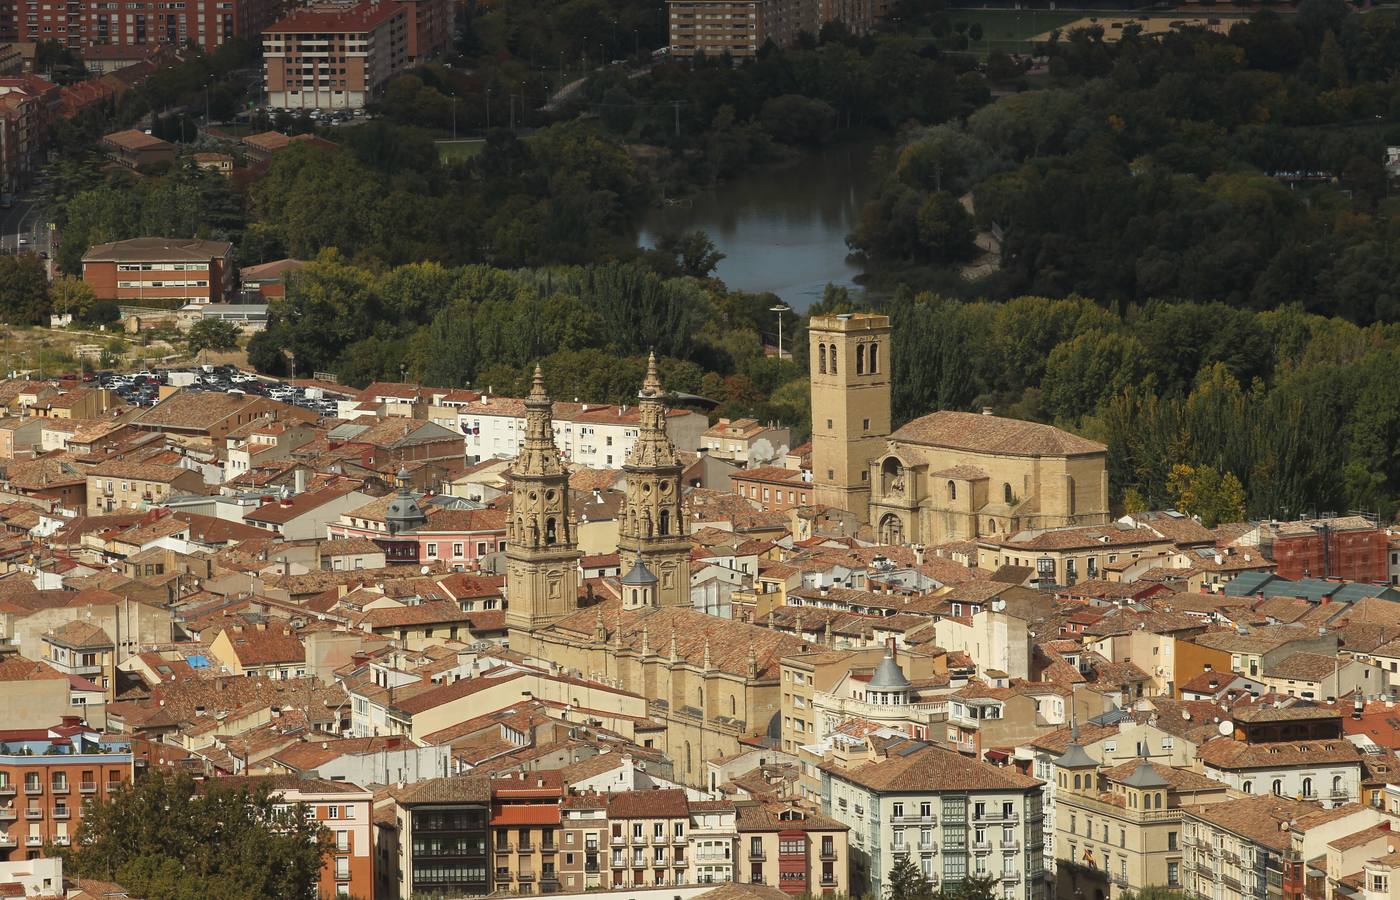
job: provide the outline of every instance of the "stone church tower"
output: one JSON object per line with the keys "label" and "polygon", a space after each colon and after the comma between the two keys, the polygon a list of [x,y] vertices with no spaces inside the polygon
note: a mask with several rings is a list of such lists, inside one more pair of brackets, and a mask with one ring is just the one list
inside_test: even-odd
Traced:
{"label": "stone church tower", "polygon": [[511,649],[528,653],[533,647],[533,633],[577,611],[578,561],[581,555],[576,546],[573,523],[569,513],[569,475],[554,441],[551,411],[552,403],[545,390],[541,370],[536,367],[531,391],[525,401],[526,419],[524,442],[512,468],[512,504],[507,537],[507,579],[509,591],[506,619]]}
{"label": "stone church tower", "polygon": [[842,314],[811,318],[809,325],[812,432],[812,474],[815,503],[836,507],[854,514],[861,523],[869,521],[871,461],[882,454],[891,428],[891,328],[888,316],[872,314]]}
{"label": "stone church tower", "polygon": [[661,607],[690,607],[689,563],[691,546],[687,537],[682,509],[681,482],[682,466],[666,428],[666,408],[654,352],[649,358],[647,375],[639,396],[639,431],[630,457],[623,467],[626,480],[626,496],[620,516],[618,549],[623,559],[635,559],[657,578],[654,603]]}

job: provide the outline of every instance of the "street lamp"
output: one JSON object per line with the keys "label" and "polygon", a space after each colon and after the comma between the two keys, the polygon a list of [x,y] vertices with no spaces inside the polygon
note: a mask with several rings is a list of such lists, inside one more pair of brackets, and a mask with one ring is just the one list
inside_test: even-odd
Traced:
{"label": "street lamp", "polygon": [[783,359],[782,339],[783,335],[783,313],[791,312],[791,308],[782,303],[769,308],[769,311],[777,314],[778,326],[778,335],[777,356],[779,360]]}

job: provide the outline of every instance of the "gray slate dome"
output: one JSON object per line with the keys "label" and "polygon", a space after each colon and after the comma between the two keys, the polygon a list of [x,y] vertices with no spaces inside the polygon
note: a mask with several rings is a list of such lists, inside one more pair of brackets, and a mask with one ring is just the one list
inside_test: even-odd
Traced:
{"label": "gray slate dome", "polygon": [[642,587],[654,585],[658,582],[658,578],[644,563],[639,555],[630,570],[626,573],[620,581],[620,585]]}
{"label": "gray slate dome", "polygon": [[908,690],[910,683],[893,656],[892,648],[887,647],[885,655],[870,679],[867,690],[890,692]]}
{"label": "gray slate dome", "polygon": [[1053,761],[1057,767],[1070,769],[1095,767],[1099,764],[1091,757],[1078,742],[1072,742],[1061,756]]}
{"label": "gray slate dome", "polygon": [[1169,782],[1159,774],[1156,769],[1144,758],[1123,783],[1128,786],[1139,788],[1153,788],[1169,786]]}

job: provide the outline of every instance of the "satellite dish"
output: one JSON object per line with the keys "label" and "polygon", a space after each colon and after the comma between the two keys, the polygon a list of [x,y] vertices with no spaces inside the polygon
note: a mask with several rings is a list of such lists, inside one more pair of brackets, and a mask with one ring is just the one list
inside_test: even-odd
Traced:
{"label": "satellite dish", "polygon": [[425,575],[429,574],[432,568],[428,565],[424,565],[420,567],[420,574]]}
{"label": "satellite dish", "polygon": [[1230,736],[1233,732],[1233,724],[1228,720],[1224,720],[1219,723],[1218,728],[1221,735],[1226,736]]}

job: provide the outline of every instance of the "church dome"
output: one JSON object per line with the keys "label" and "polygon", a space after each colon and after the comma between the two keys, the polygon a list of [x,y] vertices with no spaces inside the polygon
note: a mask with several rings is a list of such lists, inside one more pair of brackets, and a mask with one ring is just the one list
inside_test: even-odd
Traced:
{"label": "church dome", "polygon": [[619,580],[622,585],[639,587],[655,585],[658,581],[657,577],[645,564],[639,555],[630,570]]}
{"label": "church dome", "polygon": [[871,691],[893,692],[904,691],[908,689],[910,684],[894,657],[892,648],[887,646],[885,655],[873,674],[867,688]]}

